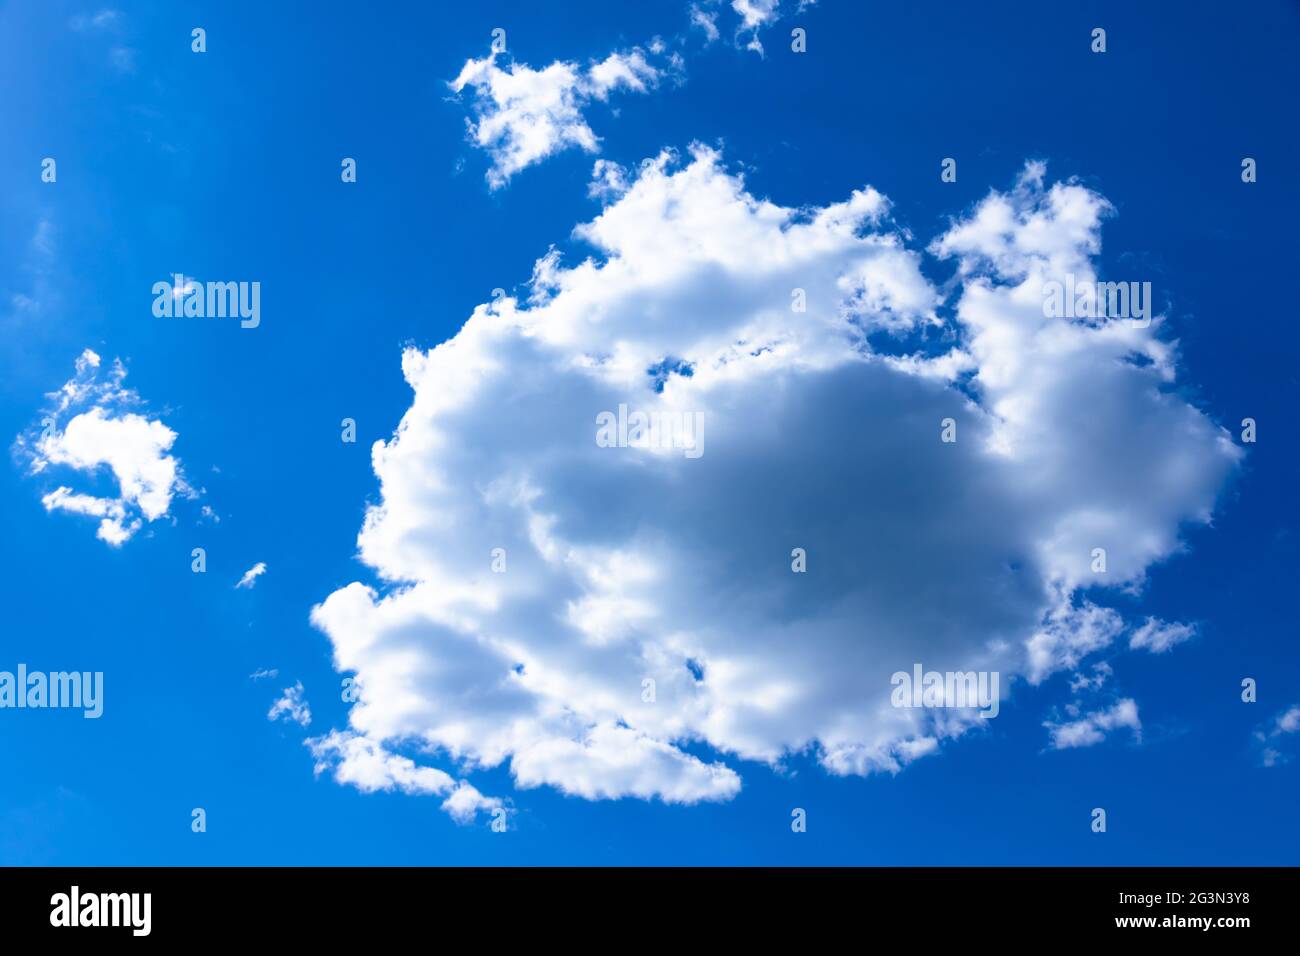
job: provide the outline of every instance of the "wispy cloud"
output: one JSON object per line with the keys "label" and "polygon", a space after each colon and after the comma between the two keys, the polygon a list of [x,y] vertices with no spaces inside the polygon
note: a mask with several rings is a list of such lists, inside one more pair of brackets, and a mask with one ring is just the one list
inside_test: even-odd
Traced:
{"label": "wispy cloud", "polygon": [[124,19],[122,13],[118,10],[105,8],[93,14],[79,14],[70,19],[70,26],[74,31],[81,32],[112,29],[120,26]]}
{"label": "wispy cloud", "polygon": [[1165,622],[1149,616],[1144,623],[1131,634],[1129,645],[1132,650],[1144,649],[1153,654],[1165,653],[1174,647],[1189,640],[1196,635],[1195,625],[1173,622]]}
{"label": "wispy cloud", "polygon": [[18,319],[25,315],[37,315],[47,312],[57,300],[57,290],[51,280],[55,267],[58,252],[56,229],[52,219],[43,215],[37,221],[28,244],[27,253],[21,265],[21,271],[30,277],[30,284],[22,291],[12,291],[9,295],[9,318]]}
{"label": "wispy cloud", "polygon": [[137,50],[123,42],[120,38],[126,27],[126,18],[120,10],[105,8],[91,14],[78,14],[69,21],[70,28],[77,33],[90,36],[112,37],[108,51],[108,63],[116,71],[123,74],[135,73]]}
{"label": "wispy cloud", "polygon": [[118,72],[126,74],[135,72],[137,51],[132,48],[120,45],[115,45],[109,49],[109,63]]}
{"label": "wispy cloud", "polygon": [[305,727],[310,725],[312,718],[310,707],[304,696],[304,688],[300,680],[291,687],[285,688],[281,697],[275,701],[267,715],[268,720],[273,721],[280,719],[293,722]]}
{"label": "wispy cloud", "polygon": [[257,562],[255,565],[247,570],[236,584],[235,588],[250,589],[254,587],[257,579],[266,572],[268,566],[263,562]]}

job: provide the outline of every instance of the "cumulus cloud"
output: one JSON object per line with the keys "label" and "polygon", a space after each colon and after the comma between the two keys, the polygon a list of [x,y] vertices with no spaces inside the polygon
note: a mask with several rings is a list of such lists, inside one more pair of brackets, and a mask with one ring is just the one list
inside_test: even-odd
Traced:
{"label": "cumulus cloud", "polygon": [[[685,160],[666,152],[633,173],[600,168],[604,211],[575,231],[593,254],[570,266],[554,250],[537,263],[527,297],[478,306],[455,336],[432,350],[407,349],[401,365],[414,397],[394,436],[371,449],[381,494],[359,533],[359,553],[377,581],[342,586],[313,610],[312,621],[331,639],[336,669],[355,674],[359,693],[346,730],[315,744],[339,780],[374,790],[422,777],[444,793],[452,778],[395,755],[394,748],[415,743],[426,760],[449,760],[467,773],[506,764],[519,788],[546,786],[590,799],[632,796],[681,803],[729,799],[742,787],[736,759],[779,765],[792,753],[810,752],[830,774],[894,772],[986,722],[967,711],[891,707],[891,675],[900,670],[993,670],[1039,682],[1079,666],[1125,630],[1121,614],[1100,604],[1104,588],[1140,589],[1148,567],[1176,552],[1183,522],[1205,522],[1241,454],[1223,430],[1173,391],[1175,349],[1152,324],[1047,317],[1041,286],[1067,272],[1093,278],[1107,201],[1078,183],[1044,183],[1045,168],[1031,164],[1010,191],[993,193],[931,244],[928,253],[957,267],[951,295],[932,288],[883,195],[868,187],[825,207],[793,208],[751,195],[715,152],[698,146]],[[609,448],[596,443],[598,417],[624,406],[671,420],[701,415],[708,442],[698,458],[632,433]],[[1138,724],[1130,701],[1055,732],[1059,742]],[[1089,567],[1094,547],[1110,554],[1104,576]],[[805,551],[807,572],[792,572],[793,549]],[[952,418],[957,441],[941,442],[942,422]]]}
{"label": "cumulus cloud", "polygon": [[[178,460],[168,453],[178,435],[160,421],[130,409],[143,405],[138,395],[124,385],[127,370],[118,359],[105,371],[100,355],[87,348],[75,362],[75,376],[48,397],[52,404],[44,411],[38,436],[19,436],[14,449],[33,474],[48,476],[58,473],[75,475],[80,482],[91,483],[101,474],[111,474],[118,486],[116,496],[96,495],[61,484],[41,497],[45,509],[99,518],[97,537],[114,547],[122,545],[144,525],[167,515],[175,494],[193,494],[183,479]],[[58,429],[59,422],[70,415],[62,429]]]}
{"label": "cumulus cloud", "polygon": [[1048,728],[1052,747],[1058,750],[1090,746],[1102,742],[1108,733],[1119,728],[1129,728],[1133,733],[1135,738],[1140,740],[1141,728],[1137,705],[1132,698],[1124,698],[1108,709],[1092,712],[1079,719],[1065,723],[1044,722],[1044,726]]}
{"label": "cumulus cloud", "polygon": [[254,566],[248,569],[242,576],[240,580],[236,583],[235,588],[239,589],[243,588],[250,589],[254,587],[257,578],[266,572],[268,566],[263,562],[257,562]]}
{"label": "cumulus cloud", "polygon": [[668,74],[680,70],[681,59],[675,53],[658,66],[651,64],[644,49],[636,46],[627,52],[615,52],[585,67],[573,62],[557,61],[539,71],[517,61],[501,68],[496,50],[481,59],[470,59],[450,86],[457,94],[471,89],[473,118],[466,121],[471,140],[487,152],[493,163],[486,177],[492,189],[505,185],[515,173],[571,146],[593,154],[599,150],[599,139],[585,120],[584,109],[594,101],[605,102],[616,91],[646,93]]}
{"label": "cumulus cloud", "polygon": [[1273,767],[1289,762],[1291,756],[1283,748],[1289,741],[1290,737],[1300,731],[1300,705],[1294,705],[1281,712],[1263,727],[1255,731],[1253,735],[1258,752],[1260,764],[1265,767]]}
{"label": "cumulus cloud", "polygon": [[274,721],[278,719],[291,721],[305,727],[310,725],[312,718],[310,707],[304,696],[304,687],[300,681],[293,686],[285,688],[281,697],[275,701],[267,715],[267,720]]}

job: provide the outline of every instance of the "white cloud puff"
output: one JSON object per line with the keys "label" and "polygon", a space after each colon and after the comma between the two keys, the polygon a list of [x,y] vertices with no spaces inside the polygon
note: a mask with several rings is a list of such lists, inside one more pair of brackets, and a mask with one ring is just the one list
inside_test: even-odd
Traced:
{"label": "white cloud puff", "polygon": [[450,86],[457,93],[472,88],[474,118],[467,121],[470,137],[493,161],[486,178],[493,190],[506,184],[515,173],[565,149],[575,146],[591,154],[599,150],[599,140],[588,124],[583,111],[593,101],[606,101],[614,91],[647,92],[667,74],[680,69],[680,58],[674,55],[662,66],[651,65],[644,50],[638,47],[626,52],[615,52],[585,68],[573,62],[557,61],[539,71],[517,61],[501,68],[495,51],[481,59],[470,59]]}
{"label": "white cloud puff", "polygon": [[[100,356],[87,348],[77,360],[75,376],[49,396],[53,403],[44,414],[38,437],[24,436],[17,440],[16,449],[34,474],[51,474],[61,469],[77,474],[85,482],[106,471],[117,481],[118,493],[114,497],[96,496],[62,484],[42,496],[44,508],[100,518],[97,536],[111,546],[121,546],[145,524],[167,515],[175,494],[190,494],[176,458],[169,453],[178,435],[160,421],[129,409],[142,405],[138,395],[123,385],[127,372],[119,360],[104,372]],[[57,425],[70,414],[61,432]]]}
{"label": "white cloud puff", "polygon": [[[1041,286],[1065,272],[1094,278],[1105,200],[1077,183],[1043,184],[1043,167],[1030,165],[1013,190],[992,194],[929,247],[958,266],[951,298],[933,289],[882,195],[867,187],[823,208],[789,208],[751,195],[714,152],[698,146],[684,162],[667,152],[632,174],[600,169],[606,208],[575,233],[595,254],[569,267],[553,252],[537,263],[528,298],[479,306],[454,337],[430,351],[406,350],[401,368],[415,395],[394,436],[371,451],[382,499],[368,510],[358,545],[378,584],[349,583],[314,608],[311,620],[331,639],[336,667],[358,679],[348,729],[313,745],[344,783],[448,793],[451,777],[393,754],[401,744],[472,771],[507,764],[519,788],[547,786],[590,799],[632,796],[681,803],[730,799],[742,786],[736,759],[779,765],[790,753],[809,752],[833,775],[897,770],[982,722],[969,711],[893,708],[890,675],[918,663],[937,671],[995,670],[1039,682],[1109,645],[1125,627],[1119,613],[1079,597],[1084,587],[1140,588],[1148,566],[1176,552],[1182,522],[1205,522],[1241,454],[1224,432],[1172,391],[1174,347],[1156,335],[1162,325],[1046,317]],[[704,454],[695,457],[630,436],[611,448],[596,443],[597,417],[620,407],[703,422]],[[1135,706],[1089,716],[1091,732],[1137,725]],[[1110,554],[1105,576],[1089,569],[1095,546]],[[943,419],[955,420],[957,441],[940,441]],[[807,572],[792,573],[793,549],[805,550]],[[1086,739],[1090,732],[1062,728],[1056,739]]]}

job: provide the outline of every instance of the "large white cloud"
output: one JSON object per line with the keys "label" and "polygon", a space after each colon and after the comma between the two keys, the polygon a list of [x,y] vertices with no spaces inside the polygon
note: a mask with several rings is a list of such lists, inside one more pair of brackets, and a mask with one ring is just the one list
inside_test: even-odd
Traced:
{"label": "large white cloud", "polygon": [[[1044,184],[1044,168],[1031,164],[1011,192],[994,193],[929,247],[958,268],[950,297],[932,287],[880,194],[867,188],[826,207],[794,209],[753,197],[712,151],[697,146],[684,162],[666,153],[633,174],[601,171],[607,208],[575,232],[596,254],[569,267],[553,252],[537,263],[528,298],[477,307],[456,336],[430,351],[406,350],[401,367],[415,395],[393,438],[372,448],[383,498],[369,510],[358,544],[377,586],[353,583],[328,596],[311,616],[332,642],[337,669],[356,674],[360,691],[345,731],[310,744],[342,782],[407,780],[424,770],[391,750],[406,745],[468,773],[507,763],[519,788],[547,785],[588,799],[633,796],[685,803],[731,798],[741,786],[739,759],[778,765],[789,753],[809,751],[833,774],[893,771],[982,722],[970,710],[893,708],[890,677],[898,670],[995,670],[1039,682],[1111,644],[1128,624],[1079,592],[1092,584],[1137,590],[1150,566],[1177,551],[1181,523],[1206,521],[1240,453],[1224,432],[1172,391],[1175,351],[1152,324],[1046,317],[1041,286],[1065,273],[1094,278],[1105,200],[1077,183]],[[645,445],[601,447],[596,418],[620,407],[703,417],[703,455]],[[793,548],[806,549],[807,572],[792,573]],[[943,419],[956,420],[957,442],[940,441]],[[1091,571],[1096,547],[1109,555],[1105,574]],[[430,790],[446,794],[456,784],[444,773]],[[400,775],[374,769],[402,760]]]}
{"label": "large white cloud", "polygon": [[42,496],[44,508],[100,518],[96,536],[112,546],[121,546],[145,524],[167,515],[175,494],[190,494],[176,458],[169,453],[178,435],[159,420],[129,409],[143,405],[138,395],[123,384],[127,372],[119,360],[104,372],[100,356],[88,348],[76,361],[76,375],[50,396],[53,405],[46,411],[39,437],[19,437],[16,448],[34,473],[75,475],[78,481],[89,482],[102,470],[112,475],[119,487],[116,496],[98,496],[61,484]]}

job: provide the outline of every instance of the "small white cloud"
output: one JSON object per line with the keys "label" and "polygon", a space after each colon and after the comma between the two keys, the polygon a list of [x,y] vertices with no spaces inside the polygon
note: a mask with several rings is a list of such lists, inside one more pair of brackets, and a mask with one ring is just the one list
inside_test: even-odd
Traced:
{"label": "small white cloud", "polygon": [[1090,674],[1077,673],[1073,675],[1070,681],[1070,689],[1072,693],[1078,693],[1082,691],[1094,692],[1099,691],[1113,672],[1111,665],[1104,660],[1093,665]]}
{"label": "small white cloud", "polygon": [[[730,0],[728,17],[736,23],[735,45],[739,48],[749,49],[763,57],[763,44],[758,35],[782,17],[783,10],[780,0]],[[688,9],[691,27],[705,33],[705,47],[720,37],[718,22],[723,13],[722,6],[723,0],[695,0]],[[801,13],[816,4],[816,0],[798,0],[798,4],[794,6],[794,12]],[[784,9],[790,8],[789,2]]]}
{"label": "small white cloud", "polygon": [[267,719],[273,721],[279,719],[290,720],[304,727],[310,725],[312,717],[308,702],[304,698],[304,688],[301,682],[296,682],[294,686],[285,689],[282,696],[272,706],[267,715]]}
{"label": "small white cloud", "polygon": [[732,0],[731,7],[741,18],[743,27],[747,29],[755,29],[760,28],[772,22],[779,16],[778,11],[780,0]]}
{"label": "small white cloud", "polygon": [[1300,706],[1293,706],[1276,718],[1276,731],[1280,734],[1289,734],[1296,733],[1300,728]]}
{"label": "small white cloud", "polygon": [[250,589],[254,587],[257,578],[266,572],[268,566],[263,562],[259,562],[245,572],[234,588],[243,588]]}
{"label": "small white cloud", "polygon": [[615,199],[625,193],[629,187],[626,170],[616,163],[602,159],[598,159],[594,162],[592,177],[588,187],[588,195],[595,199],[608,200]]}
{"label": "small white cloud", "polygon": [[1277,715],[1261,729],[1255,731],[1253,735],[1259,754],[1259,763],[1265,767],[1274,767],[1290,762],[1291,754],[1282,748],[1289,743],[1289,737],[1300,731],[1300,705],[1293,705]]}
{"label": "small white cloud", "polygon": [[[87,481],[107,470],[119,484],[117,497],[99,497],[62,484],[41,497],[47,511],[58,511],[100,518],[97,536],[112,546],[120,546],[145,524],[167,515],[175,494],[193,494],[182,476],[178,460],[168,453],[178,435],[160,421],[127,409],[142,404],[138,395],[123,385],[127,370],[118,359],[101,379],[102,358],[88,348],[75,360],[76,375],[50,396],[51,402],[32,434],[18,437],[14,448],[33,474],[43,475],[59,469],[78,474]],[[68,420],[61,432],[57,427],[60,417],[84,407]]]}
{"label": "small white cloud", "polygon": [[1196,633],[1195,626],[1182,623],[1168,623],[1149,616],[1144,623],[1131,635],[1129,643],[1130,650],[1145,649],[1154,655],[1166,652],[1175,646],[1191,639]]}
{"label": "small white cloud", "polygon": [[1080,719],[1061,724],[1048,721],[1043,724],[1049,730],[1052,748],[1058,750],[1090,746],[1102,742],[1110,731],[1126,727],[1132,730],[1136,739],[1141,740],[1141,726],[1137,705],[1132,698],[1124,698],[1109,709],[1093,712]]}
{"label": "small white cloud", "polygon": [[249,675],[249,679],[258,680],[278,677],[279,672],[278,669],[273,668],[271,669],[260,669],[255,671]]}
{"label": "small white cloud", "polygon": [[1075,668],[1083,658],[1108,646],[1123,629],[1123,620],[1116,611],[1086,602],[1076,608],[1064,597],[1048,615],[1027,643],[1030,682],[1036,684],[1057,671]]}
{"label": "small white cloud", "polygon": [[689,9],[691,26],[704,31],[706,45],[715,41],[720,37],[720,32],[717,26],[718,11],[706,9],[698,4],[692,4]]}
{"label": "small white cloud", "polygon": [[[740,18],[740,23],[737,28],[735,42],[738,47],[743,43],[744,48],[763,55],[764,49],[758,34],[781,17],[780,0],[732,0],[730,7]],[[797,10],[801,12],[816,1],[814,0],[800,0]]]}
{"label": "small white cloud", "polygon": [[472,88],[474,119],[466,120],[472,140],[490,155],[493,164],[486,175],[491,189],[503,187],[515,173],[571,146],[593,154],[599,150],[599,140],[584,118],[583,109],[593,101],[606,101],[615,90],[645,93],[681,60],[673,60],[666,69],[650,65],[643,50],[636,47],[627,52],[615,52],[584,69],[577,63],[558,61],[538,71],[515,61],[503,69],[497,65],[498,53],[467,61],[458,77],[449,85],[457,93]]}

